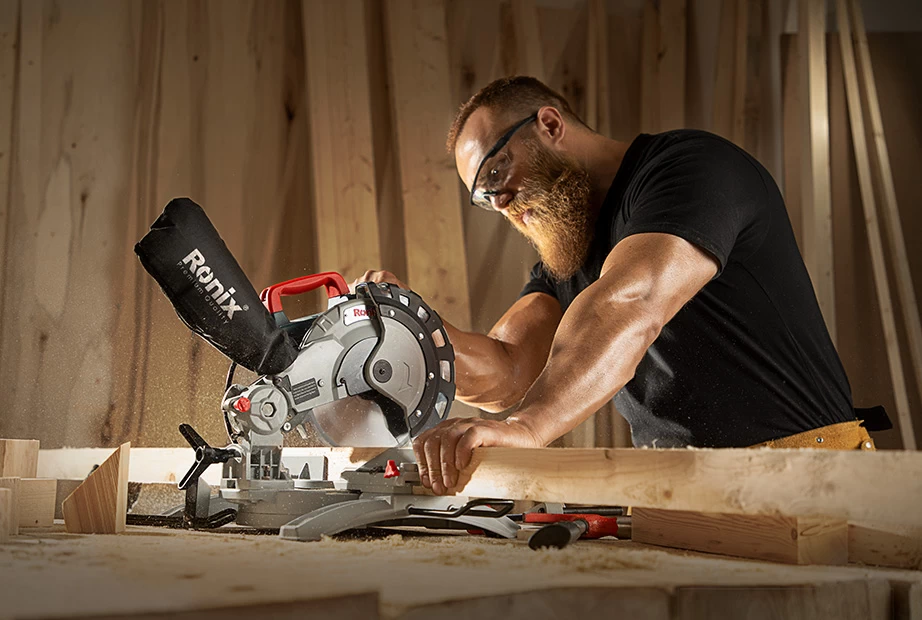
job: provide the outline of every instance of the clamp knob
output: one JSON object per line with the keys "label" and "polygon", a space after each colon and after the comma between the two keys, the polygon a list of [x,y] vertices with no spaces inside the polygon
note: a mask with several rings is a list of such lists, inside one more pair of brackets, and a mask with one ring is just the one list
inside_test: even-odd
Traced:
{"label": "clamp knob", "polygon": [[180,424],[179,431],[195,451],[196,461],[179,483],[178,488],[183,491],[196,482],[209,466],[216,463],[223,463],[238,456],[234,450],[211,447],[189,424]]}

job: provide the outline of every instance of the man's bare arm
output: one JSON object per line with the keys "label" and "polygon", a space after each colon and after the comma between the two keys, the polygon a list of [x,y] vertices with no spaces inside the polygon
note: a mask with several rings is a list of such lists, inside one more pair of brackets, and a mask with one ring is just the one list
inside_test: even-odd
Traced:
{"label": "man's bare arm", "polygon": [[[541,293],[534,293],[520,299],[508,310],[487,335],[457,329],[443,319],[447,334],[455,352],[456,398],[465,403],[492,412],[504,411],[518,404],[544,367],[562,314],[559,303],[554,297]],[[392,273],[385,271],[368,271],[355,282],[387,282],[406,288]]]}

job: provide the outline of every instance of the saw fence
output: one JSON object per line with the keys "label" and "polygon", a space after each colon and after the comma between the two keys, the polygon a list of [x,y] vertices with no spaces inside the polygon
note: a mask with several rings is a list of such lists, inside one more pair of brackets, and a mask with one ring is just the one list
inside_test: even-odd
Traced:
{"label": "saw fence", "polygon": [[[178,424],[189,422],[215,443],[224,434],[215,407],[223,387],[224,359],[191,336],[131,255],[131,247],[171,197],[187,196],[207,205],[233,254],[258,288],[307,273],[338,271],[350,280],[379,266],[396,272],[446,319],[460,327],[489,328],[515,298],[535,257],[530,247],[498,216],[466,207],[466,197],[442,143],[459,103],[494,78],[517,73],[534,74],[565,94],[592,126],[617,139],[682,126],[713,130],[743,145],[761,160],[783,186],[794,226],[810,263],[823,302],[859,407],[882,403],[895,415],[906,410],[919,430],[921,405],[913,372],[906,373],[905,400],[889,376],[895,342],[908,342],[901,327],[883,329],[864,214],[846,96],[847,61],[835,33],[827,34],[824,54],[822,22],[809,22],[810,48],[799,45],[795,3],[743,0],[580,1],[547,3],[528,0],[258,1],[224,2],[0,0],[0,371],[6,392],[0,437],[40,438],[45,446],[179,446]],[[862,85],[871,60],[879,110],[867,127],[886,141],[898,214],[907,247],[894,292],[922,287],[922,211],[906,207],[922,201],[917,175],[922,159],[917,87],[922,81],[922,40],[918,32],[871,32],[855,56]],[[823,176],[804,160],[804,114],[809,104],[828,119],[828,209],[819,230],[813,203],[803,201],[805,182]],[[604,414],[566,440],[567,445],[629,445],[621,416]],[[801,76],[809,69],[812,85],[827,85],[825,106],[804,94]],[[885,3],[874,3],[879,28],[904,31],[912,25],[885,20]],[[874,440],[883,448],[903,446],[899,428]],[[895,293],[893,315],[903,317],[919,311]],[[886,234],[881,245],[888,256],[898,248]],[[292,314],[302,316],[320,308],[319,301]]]}

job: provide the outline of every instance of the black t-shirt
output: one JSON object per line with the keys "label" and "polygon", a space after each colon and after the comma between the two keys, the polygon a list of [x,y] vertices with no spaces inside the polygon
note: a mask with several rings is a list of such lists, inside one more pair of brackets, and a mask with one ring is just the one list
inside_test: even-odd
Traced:
{"label": "black t-shirt", "polygon": [[719,261],[719,273],[674,316],[642,358],[631,381],[615,397],[615,405],[631,424],[634,445],[654,447],[743,447],[855,418],[848,380],[826,328],[806,269],[798,250],[782,196],[768,172],[746,152],[718,136],[701,131],[682,130],[653,135],[641,134],[630,145],[600,211],[590,252],[581,270],[567,281],[555,282],[538,262],[522,295],[541,291],[557,298],[564,312],[580,292],[598,279],[604,260],[616,244],[632,234],[654,232],[674,234],[706,250]]}

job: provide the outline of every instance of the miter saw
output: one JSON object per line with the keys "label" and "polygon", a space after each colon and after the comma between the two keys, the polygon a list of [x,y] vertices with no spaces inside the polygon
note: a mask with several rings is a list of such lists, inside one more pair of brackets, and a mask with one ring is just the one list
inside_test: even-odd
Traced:
{"label": "miter saw", "polygon": [[[352,294],[340,274],[330,272],[298,278],[266,288],[259,297],[201,208],[189,199],[172,200],[135,249],[144,267],[156,279],[185,324],[232,359],[220,408],[230,442],[225,448],[212,448],[187,424],[179,428],[196,453],[196,461],[179,485],[186,490],[186,507],[164,518],[181,518],[187,527],[212,527],[231,522],[261,528],[279,528],[281,538],[311,541],[352,528],[391,525],[480,530],[498,536],[513,538],[519,526],[506,517],[512,502],[414,494],[420,479],[410,442],[447,417],[455,392],[453,350],[439,316],[411,291],[388,284],[360,284]],[[293,430],[305,434],[308,427],[329,446],[384,448],[378,456],[330,481],[326,456],[283,456],[284,437]],[[322,313],[290,321],[282,309],[281,297],[306,293],[324,287],[329,307]],[[217,498],[200,476],[213,463],[223,463],[223,475]],[[246,386],[233,383],[238,363],[262,376]]]}

